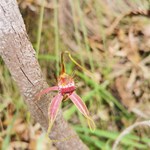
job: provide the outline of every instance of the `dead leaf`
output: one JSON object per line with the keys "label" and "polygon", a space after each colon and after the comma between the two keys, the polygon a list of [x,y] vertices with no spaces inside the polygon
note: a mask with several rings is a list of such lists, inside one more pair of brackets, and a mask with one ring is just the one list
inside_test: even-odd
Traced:
{"label": "dead leaf", "polygon": [[128,108],[129,110],[133,109],[131,108],[134,107],[135,103],[135,101],[132,95],[131,91],[126,88],[126,84],[128,80],[126,77],[122,76],[120,77],[118,77],[115,82],[116,87],[119,94],[120,95],[122,104]]}
{"label": "dead leaf", "polygon": [[128,39],[129,37],[128,41],[129,39],[129,47],[125,50],[127,50],[127,56],[130,61],[135,65],[137,65],[140,61],[141,60],[138,50],[138,43],[137,39],[134,35],[133,32],[133,28],[130,28],[129,33]]}

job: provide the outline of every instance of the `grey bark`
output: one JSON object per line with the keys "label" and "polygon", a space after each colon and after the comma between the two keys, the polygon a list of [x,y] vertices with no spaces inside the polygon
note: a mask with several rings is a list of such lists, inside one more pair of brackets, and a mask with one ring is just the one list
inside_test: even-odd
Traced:
{"label": "grey bark", "polygon": [[[48,123],[48,119],[47,112],[49,103],[49,99],[53,98],[53,94],[51,94],[44,96],[38,101],[35,100],[35,95],[40,91],[48,86],[45,80],[42,75],[41,70],[35,55],[35,52],[29,40],[26,32],[24,23],[17,4],[16,0],[1,0],[0,5],[0,54],[2,58],[7,66],[13,78],[16,82],[22,94],[32,116],[36,121],[40,124],[44,131],[47,131]],[[88,150],[87,146],[81,141],[75,132],[62,117],[61,110],[57,117],[53,128],[50,137],[53,139],[62,139],[65,137],[75,136],[75,137],[63,142],[58,142],[54,145],[60,150]]]}

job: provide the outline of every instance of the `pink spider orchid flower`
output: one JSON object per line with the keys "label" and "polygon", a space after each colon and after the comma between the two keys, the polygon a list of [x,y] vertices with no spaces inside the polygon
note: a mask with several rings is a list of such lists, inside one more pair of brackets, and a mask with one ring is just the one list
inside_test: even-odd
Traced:
{"label": "pink spider orchid flower", "polygon": [[56,118],[57,113],[61,102],[67,98],[71,98],[70,99],[75,105],[82,114],[87,118],[88,124],[90,128],[91,131],[94,131],[95,129],[95,124],[91,117],[90,116],[89,112],[85,104],[82,100],[76,93],[75,91],[76,89],[75,83],[73,77],[65,73],[65,70],[63,60],[63,52],[61,55],[61,68],[62,70],[60,76],[58,78],[58,82],[57,86],[50,87],[41,91],[38,95],[39,99],[43,94],[46,94],[51,91],[58,91],[58,93],[52,100],[48,109],[49,123],[48,133],[49,133]]}

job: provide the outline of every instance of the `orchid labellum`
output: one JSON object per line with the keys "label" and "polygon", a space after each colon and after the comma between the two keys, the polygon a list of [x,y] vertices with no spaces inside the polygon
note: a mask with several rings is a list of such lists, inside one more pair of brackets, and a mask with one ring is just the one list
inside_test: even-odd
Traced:
{"label": "orchid labellum", "polygon": [[63,100],[66,100],[66,98],[69,98],[75,105],[82,114],[87,118],[88,124],[90,128],[92,131],[95,130],[95,126],[94,122],[90,116],[89,112],[85,104],[82,100],[76,93],[75,91],[76,89],[75,83],[73,77],[67,74],[66,75],[64,64],[63,57],[64,53],[67,53],[72,61],[81,68],[85,70],[85,69],[76,62],[72,57],[68,51],[66,51],[61,54],[61,72],[59,77],[58,78],[58,82],[57,86],[50,87],[41,91],[38,95],[39,99],[43,94],[45,94],[51,91],[58,91],[57,95],[53,98],[48,109],[49,123],[48,133],[49,133],[55,120],[60,104]]}

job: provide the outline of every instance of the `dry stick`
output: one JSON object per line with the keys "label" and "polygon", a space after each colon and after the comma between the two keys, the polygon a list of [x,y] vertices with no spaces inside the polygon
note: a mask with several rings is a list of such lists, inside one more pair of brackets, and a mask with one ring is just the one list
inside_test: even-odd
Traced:
{"label": "dry stick", "polygon": [[[48,117],[47,112],[50,98],[51,100],[53,96],[52,93],[48,95],[43,96],[40,100],[35,102],[35,97],[38,92],[45,88],[48,88],[48,85],[43,77],[41,70],[35,55],[35,52],[31,44],[27,35],[23,20],[19,11],[16,0],[11,0],[7,1],[5,0],[1,0],[0,7],[0,18],[1,22],[0,33],[0,54],[2,58],[7,66],[13,78],[16,82],[21,92],[33,118],[39,123],[44,131],[47,131],[48,125],[48,121],[47,123]],[[74,130],[69,126],[67,122],[63,119],[61,111],[59,111],[54,125],[51,133],[50,137],[54,139],[60,139],[71,136],[76,134]],[[54,145],[60,150],[88,150],[87,146],[80,140],[77,135],[76,138],[63,142],[58,142]]]}
{"label": "dry stick", "polygon": [[118,137],[113,145],[113,146],[112,150],[117,150],[117,147],[119,143],[125,135],[130,133],[132,129],[133,130],[135,127],[140,126],[150,126],[150,120],[147,121],[137,122],[125,129]]}

